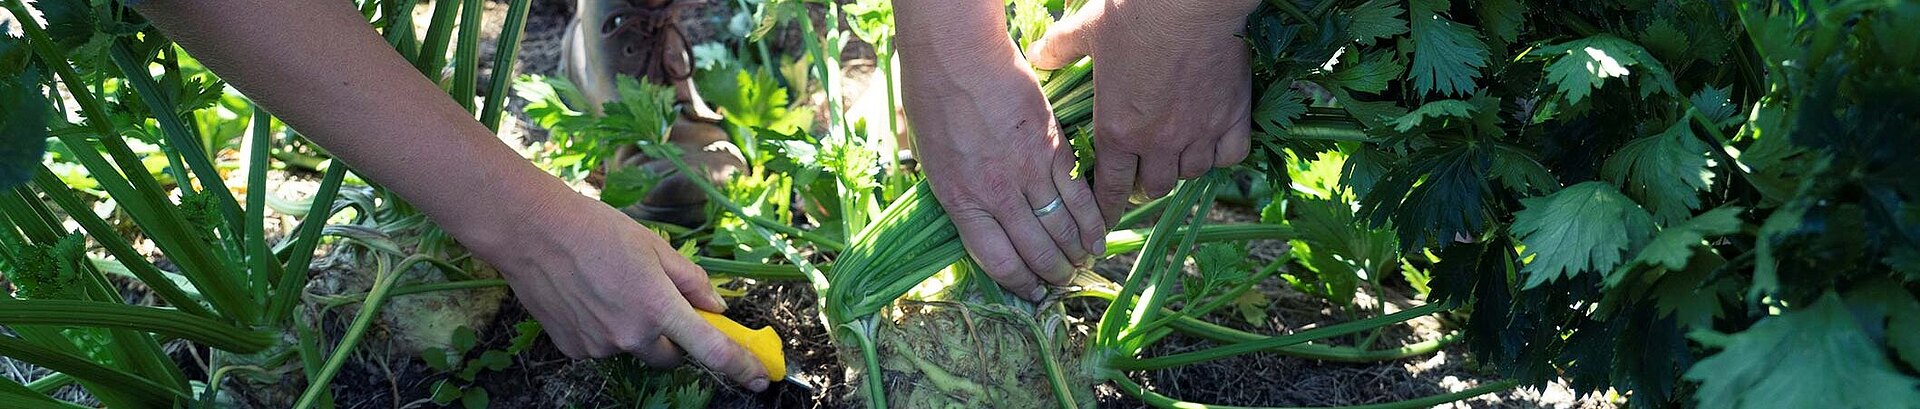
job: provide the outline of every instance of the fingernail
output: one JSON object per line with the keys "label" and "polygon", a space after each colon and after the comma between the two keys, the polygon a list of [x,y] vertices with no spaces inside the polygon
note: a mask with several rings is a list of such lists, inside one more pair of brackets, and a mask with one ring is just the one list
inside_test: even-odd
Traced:
{"label": "fingernail", "polygon": [[1038,301],[1044,298],[1047,293],[1047,289],[1044,287],[1037,287],[1029,294],[1031,295],[1027,298],[1032,301]]}
{"label": "fingernail", "polygon": [[718,311],[724,313],[728,308],[727,304],[724,297],[714,293],[713,297],[715,302],[719,307],[721,311]]}
{"label": "fingernail", "polygon": [[1092,252],[1095,255],[1104,255],[1107,247],[1107,241],[1105,236],[1100,236],[1097,240],[1095,247]]}
{"label": "fingernail", "polygon": [[757,378],[747,384],[747,388],[757,393],[762,392],[769,388],[770,384],[768,380],[764,378]]}

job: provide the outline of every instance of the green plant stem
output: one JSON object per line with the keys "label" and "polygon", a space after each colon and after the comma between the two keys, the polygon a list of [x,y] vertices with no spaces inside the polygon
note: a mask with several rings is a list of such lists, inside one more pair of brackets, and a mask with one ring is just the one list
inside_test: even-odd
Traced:
{"label": "green plant stem", "polygon": [[[316,325],[294,325],[298,340],[298,348],[302,374],[309,380],[318,378],[325,364],[324,354],[320,348],[320,343],[326,342],[324,332],[320,331]],[[333,408],[333,396],[330,389],[325,385],[317,385],[310,382],[306,394],[317,393],[313,390],[318,389],[317,405],[323,408]]]}
{"label": "green plant stem", "polygon": [[1364,331],[1409,320],[1445,309],[1441,304],[1427,304],[1379,317],[1338,324],[1260,340],[1216,347],[1203,350],[1145,359],[1117,355],[1106,364],[1110,368],[1120,370],[1149,370],[1188,365],[1322,339]]}
{"label": "green plant stem", "polygon": [[201,407],[211,408],[216,407],[217,398],[218,394],[221,389],[221,384],[228,373],[239,370],[244,370],[259,373],[268,373],[265,369],[258,366],[246,365],[241,365],[237,366],[221,366],[210,374],[206,383],[205,390],[200,399],[200,403]]}
{"label": "green plant stem", "polygon": [[56,391],[60,388],[74,383],[77,380],[71,376],[64,373],[56,372],[35,380],[25,385],[25,387],[34,392],[44,394],[50,394]]}
{"label": "green plant stem", "polygon": [[[1709,142],[1718,146],[1734,146],[1732,143],[1712,120],[1699,111],[1697,107],[1689,106],[1685,115],[1707,130],[1707,134],[1713,138]],[[1750,185],[1759,186],[1759,182],[1754,180],[1752,175],[1734,158],[1723,149],[1719,148],[1709,149],[1715,156],[1726,163],[1735,165],[1727,166],[1729,172],[1738,175]]]}
{"label": "green plant stem", "polygon": [[[86,149],[95,145],[81,134],[62,135],[60,140],[69,147],[74,159],[82,164],[105,191],[153,237],[184,237],[184,221],[164,207],[172,203],[162,195],[164,191],[146,170],[145,166],[114,130],[106,104],[94,95],[84,79],[67,62],[65,53],[54,46],[47,33],[19,0],[5,0],[6,7],[19,24],[35,54],[66,84],[69,94],[79,105],[100,145],[113,159],[112,165],[94,149]],[[229,316],[248,317],[246,298],[240,288],[230,281],[211,275],[220,270],[208,247],[200,246],[180,246],[176,240],[156,240],[155,244],[180,265],[188,278],[205,294],[215,310]],[[127,172],[122,175],[115,165]]]}
{"label": "green plant stem", "polygon": [[[1316,409],[1410,409],[1427,408],[1506,390],[1519,386],[1517,381],[1503,380],[1456,392],[1401,401],[1377,404],[1328,407],[1322,407]],[[1182,401],[1146,389],[1139,384],[1123,376],[1119,376],[1112,379],[1123,392],[1140,399],[1151,406],[1161,408],[1198,409],[1256,409],[1262,407],[1251,407],[1202,404]],[[1265,409],[1296,409],[1283,407],[1268,407]]]}
{"label": "green plant stem", "polygon": [[[1239,224],[1207,225],[1200,228],[1196,238],[1198,242],[1240,241],[1245,240],[1282,240],[1294,237],[1294,233],[1291,227],[1279,225],[1245,223]],[[1118,255],[1140,250],[1149,242],[1149,237],[1153,234],[1157,234],[1153,228],[1143,228],[1110,232],[1107,237],[1107,255]],[[1175,228],[1170,228],[1166,234],[1186,235],[1188,227],[1183,226]]]}
{"label": "green plant stem", "polygon": [[14,300],[0,302],[0,324],[13,325],[42,325],[128,329],[185,339],[229,352],[244,353],[258,352],[270,346],[274,339],[270,334],[239,327],[174,310],[103,302],[60,300]]}
{"label": "green plant stem", "polygon": [[304,154],[284,149],[272,151],[271,156],[290,167],[318,172],[326,170],[321,167],[326,164],[328,159],[324,157]]}
{"label": "green plant stem", "polygon": [[337,163],[330,166],[312,200],[306,216],[296,227],[294,240],[289,245],[290,256],[274,288],[273,298],[269,301],[266,316],[275,322],[284,323],[291,319],[292,308],[298,301],[310,272],[309,266],[327,220],[333,213],[329,211],[347,170],[345,166]]}
{"label": "green plant stem", "polygon": [[877,344],[874,339],[875,317],[869,316],[851,323],[843,324],[842,328],[853,333],[853,338],[860,353],[866,373],[862,378],[863,391],[868,402],[868,407],[874,409],[885,409],[889,406],[886,400],[885,386],[882,378],[884,374],[878,357]]}
{"label": "green plant stem", "polygon": [[[1459,333],[1449,333],[1438,338],[1396,348],[1372,349],[1304,343],[1277,348],[1274,352],[1284,355],[1327,361],[1360,363],[1396,360],[1433,353],[1459,340]],[[1188,317],[1182,317],[1168,326],[1182,333],[1217,342],[1231,344],[1258,342],[1269,337],[1243,331]]]}
{"label": "green plant stem", "polygon": [[[818,246],[833,251],[843,251],[846,247],[845,243],[820,236],[780,222],[752,215],[739,205],[735,203],[716,187],[704,178],[685,178],[705,193],[708,197],[710,202],[720,204],[723,208],[745,220],[757,230],[772,230],[813,243]],[[692,170],[678,154],[667,156],[678,171],[688,175],[701,174]],[[778,242],[770,233],[763,237],[771,242]],[[804,257],[800,257],[801,261],[795,261],[796,265],[811,265],[804,262]],[[790,258],[799,257],[796,252]],[[774,245],[785,247],[782,243]]]}
{"label": "green plant stem", "polygon": [[[395,297],[434,292],[507,287],[508,283],[502,279],[477,279],[472,280],[419,284],[403,286],[398,286],[391,291],[390,297]],[[328,296],[314,296],[318,301],[328,307],[334,307],[363,301],[369,297],[371,293],[358,293]]]}
{"label": "green plant stem", "polygon": [[254,294],[256,302],[264,303],[270,294],[272,279],[284,274],[283,268],[269,248],[264,229],[267,186],[268,161],[272,143],[270,133],[272,117],[261,107],[257,105],[253,109],[251,135],[249,141],[247,187],[245,209],[246,220],[242,236]]}
{"label": "green plant stem", "polygon": [[[1197,197],[1200,184],[1183,184],[1171,195],[1169,208],[1164,210],[1162,218],[1153,228],[1152,233],[1143,235],[1145,252],[1151,256],[1137,259],[1118,292],[1097,326],[1093,342],[1095,351],[1122,347],[1118,344],[1127,329],[1138,323],[1125,314],[1137,304],[1135,297],[1142,292],[1142,282],[1148,280],[1157,261],[1164,262],[1163,256],[1169,245],[1169,240],[1182,211],[1190,210]],[[1107,249],[1110,253],[1115,249],[1115,243],[1109,241]],[[1137,315],[1133,318],[1145,318]]]}
{"label": "green plant stem", "polygon": [[1073,409],[1082,407],[1075,402],[1071,387],[1067,382],[1062,368],[1055,355],[1055,346],[1048,335],[1030,315],[1017,315],[1030,330],[1040,351],[1039,355],[1050,385],[1053,390],[1056,401],[1062,409]]}
{"label": "green plant stem", "polygon": [[110,255],[121,262],[128,272],[154,291],[155,295],[181,311],[198,316],[212,318],[216,315],[208,310],[165,275],[142,255],[121,235],[80,200],[43,163],[35,174],[33,185],[54,202]]}
{"label": "green plant stem", "polygon": [[509,93],[508,89],[521,38],[525,27],[530,4],[530,0],[512,0],[506,17],[497,40],[488,91],[481,113],[480,122],[493,131],[498,132],[503,110],[504,101]]}
{"label": "green plant stem", "polygon": [[413,60],[414,65],[425,76],[437,80],[445,62],[446,52],[455,21],[459,14],[460,8],[464,0],[435,0],[428,28],[418,53]]}
{"label": "green plant stem", "polygon": [[383,15],[386,25],[384,34],[390,45],[394,47],[402,56],[408,56],[416,54],[418,45],[415,33],[416,28],[412,20],[413,12],[417,5],[417,0],[392,0],[383,2]]}
{"label": "green plant stem", "polygon": [[[807,275],[794,265],[779,265],[700,257],[696,259],[696,263],[711,273],[747,278],[770,280],[807,280]],[[1285,225],[1245,224],[1226,224],[1201,226],[1196,242],[1215,242],[1249,240],[1283,240],[1293,237],[1293,230]],[[1118,230],[1109,234],[1106,256],[1112,256],[1140,250],[1150,229]],[[833,269],[831,263],[814,265],[819,269],[825,271]],[[1175,234],[1185,234],[1186,226],[1174,230]],[[822,248],[831,248],[823,244]]]}
{"label": "green plant stem", "polygon": [[[241,209],[225,185],[224,180],[199,142],[200,138],[197,133],[181,122],[173,101],[168,100],[157,84],[147,73],[146,65],[132,55],[126,39],[117,39],[110,48],[111,58],[124,74],[127,84],[133,88],[152,114],[168,144],[184,158],[188,169],[201,184],[203,194],[213,195],[223,220],[226,231],[235,233],[243,231]],[[180,180],[179,184],[185,189],[192,185],[190,180]]]}
{"label": "green plant stem", "polygon": [[14,381],[4,378],[0,378],[0,407],[20,409],[84,409],[85,407],[62,401],[56,400],[46,395],[48,393],[33,390],[30,386],[24,386]]}
{"label": "green plant stem", "polygon": [[[117,328],[106,331],[107,339],[96,341],[80,341],[84,345],[118,345],[104,351],[109,354],[101,360],[130,370],[139,375],[180,387],[187,386],[186,379],[177,366],[168,360],[161,346],[149,334]],[[68,234],[53,211],[26,186],[18,186],[11,190],[12,195],[0,194],[0,207],[31,240],[42,245],[51,245]],[[120,304],[122,299],[100,270],[90,263],[79,263],[73,274],[79,283],[69,291],[75,291],[72,300]]]}
{"label": "green plant stem", "polygon": [[1270,262],[1241,285],[1226,293],[1212,298],[1207,303],[1176,312],[1162,312],[1163,316],[1140,326],[1136,331],[1151,331],[1167,325],[1181,318],[1190,318],[1194,316],[1201,316],[1230,302],[1268,276],[1276,272],[1289,262],[1289,258],[1281,257]]}
{"label": "green plant stem", "polygon": [[[836,252],[845,250],[847,245],[842,242],[787,224],[760,216],[745,214],[744,209],[730,202],[722,204],[743,220],[751,223],[813,244],[827,250]],[[719,193],[723,198],[725,193],[720,193],[717,188],[707,193],[711,196]],[[712,187],[708,183],[705,187]]]}
{"label": "green plant stem", "polygon": [[1123,213],[1116,226],[1122,228],[1133,226],[1139,223],[1154,213],[1158,213],[1166,206],[1167,198],[1163,197],[1152,201]]}
{"label": "green plant stem", "polygon": [[[785,281],[803,281],[807,279],[805,274],[797,268],[790,265],[774,265],[762,263],[730,260],[702,257],[695,257],[695,264],[700,266],[710,274],[719,274],[736,277],[764,280]],[[823,271],[831,270],[831,264],[820,264],[815,266]]]}
{"label": "green plant stem", "polygon": [[[478,41],[481,19],[484,12],[481,0],[459,0],[464,2],[461,13],[454,59],[455,69],[451,93],[452,97],[471,114],[477,109],[474,102],[478,63]],[[435,74],[429,73],[430,78],[439,78]]]}
{"label": "green plant stem", "polygon": [[125,393],[134,398],[160,406],[159,402],[177,402],[189,398],[184,391],[168,387],[131,373],[99,364],[82,355],[63,352],[31,343],[16,337],[0,335],[0,356],[19,360],[54,371],[67,374],[80,380],[111,388],[116,392]]}
{"label": "green plant stem", "polygon": [[1146,340],[1158,338],[1158,333],[1165,333],[1151,326],[1154,318],[1162,313],[1162,309],[1168,298],[1161,289],[1171,290],[1196,242],[1199,229],[1205,225],[1205,218],[1216,198],[1216,190],[1224,176],[1224,172],[1216,171],[1197,181],[1199,188],[1197,208],[1191,211],[1190,228],[1181,235],[1181,241],[1173,250],[1173,256],[1162,265],[1159,253],[1151,253],[1140,258],[1145,261],[1151,256],[1155,262],[1148,283],[1152,283],[1134,302],[1130,325],[1120,335],[1120,342],[1128,355],[1141,350],[1147,345]]}

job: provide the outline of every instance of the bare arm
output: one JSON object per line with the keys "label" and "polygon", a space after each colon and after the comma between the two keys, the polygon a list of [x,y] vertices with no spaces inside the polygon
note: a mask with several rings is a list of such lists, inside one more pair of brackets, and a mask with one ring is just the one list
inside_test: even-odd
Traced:
{"label": "bare arm", "polygon": [[536,203],[572,193],[568,187],[520,158],[402,58],[344,1],[238,1],[148,0],[137,9],[228,82],[361,172],[400,193],[429,214],[458,214],[506,218],[526,216],[527,206],[496,206],[492,203]]}
{"label": "bare arm", "polygon": [[574,192],[563,183],[522,159],[419,73],[379,37],[346,0],[149,0],[136,8],[221,77],[360,172],[407,198],[483,259],[501,270],[525,305],[543,322],[557,345],[568,355],[602,357],[630,351],[653,365],[677,365],[682,347],[695,359],[758,391],[767,385],[765,372],[750,355],[694,314],[694,307],[716,312],[725,309],[702,270],[676,254],[667,243],[617,211]]}

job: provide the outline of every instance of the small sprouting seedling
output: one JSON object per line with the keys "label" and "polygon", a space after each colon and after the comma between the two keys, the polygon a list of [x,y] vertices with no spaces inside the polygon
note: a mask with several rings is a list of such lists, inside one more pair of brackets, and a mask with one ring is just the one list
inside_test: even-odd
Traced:
{"label": "small sprouting seedling", "polygon": [[515,335],[505,350],[496,349],[480,351],[478,356],[471,359],[465,359],[478,344],[477,332],[463,325],[456,329],[451,340],[451,350],[434,347],[422,352],[422,357],[429,367],[439,372],[454,375],[435,382],[431,388],[433,402],[440,405],[450,405],[457,401],[467,409],[487,408],[490,398],[484,388],[477,387],[473,383],[483,371],[502,371],[511,366],[512,356],[520,354],[529,349],[538,337],[542,329],[538,321],[528,320],[515,324]]}
{"label": "small sprouting seedling", "polygon": [[707,381],[706,374],[697,369],[686,367],[667,369],[649,368],[632,357],[620,357],[603,361],[600,369],[610,382],[608,392],[616,407],[639,409],[691,409],[709,407],[715,390]]}

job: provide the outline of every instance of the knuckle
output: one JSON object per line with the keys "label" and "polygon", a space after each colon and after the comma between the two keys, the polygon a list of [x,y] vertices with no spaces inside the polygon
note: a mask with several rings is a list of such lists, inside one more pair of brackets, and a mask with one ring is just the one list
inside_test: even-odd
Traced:
{"label": "knuckle", "polygon": [[1071,224],[1047,229],[1050,236],[1058,244],[1067,245],[1079,242],[1080,231]]}
{"label": "knuckle", "polygon": [[1182,165],[1179,175],[1181,179],[1191,179],[1199,177],[1205,174],[1209,167],[1204,164],[1197,164],[1193,165]]}
{"label": "knuckle", "polygon": [[635,353],[648,350],[653,345],[650,339],[641,337],[638,334],[622,335],[613,341],[616,348],[620,350]]}
{"label": "knuckle", "polygon": [[958,206],[949,209],[949,218],[954,221],[957,225],[964,225],[973,222],[993,222],[993,215],[984,209],[977,206]]}
{"label": "knuckle", "polygon": [[1041,252],[1034,252],[1044,255],[1023,255],[1021,258],[1032,271],[1037,274],[1044,274],[1052,272],[1056,268],[1053,258]]}
{"label": "knuckle", "polygon": [[743,355],[747,354],[736,345],[723,339],[703,345],[703,351],[701,355],[702,361],[718,368],[722,368],[731,375],[742,376],[748,375],[752,369],[752,365],[747,365],[751,360]]}

